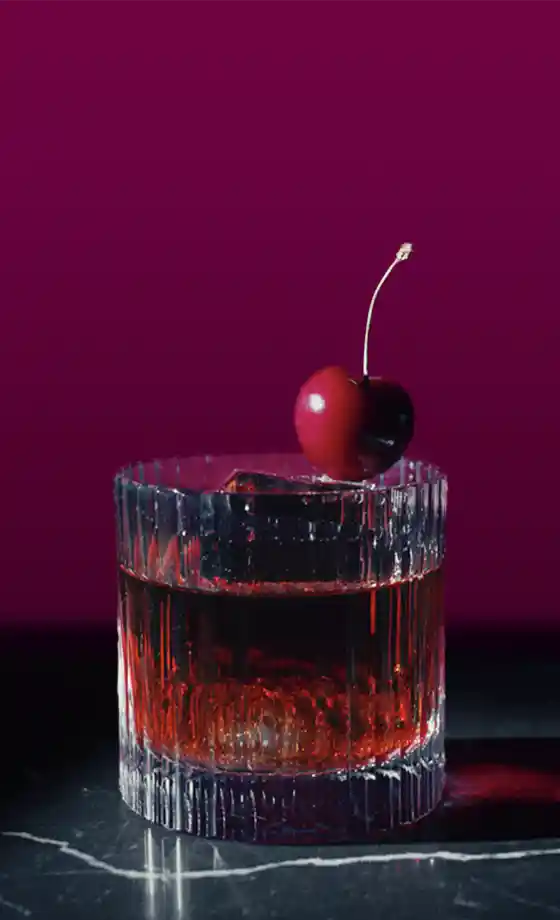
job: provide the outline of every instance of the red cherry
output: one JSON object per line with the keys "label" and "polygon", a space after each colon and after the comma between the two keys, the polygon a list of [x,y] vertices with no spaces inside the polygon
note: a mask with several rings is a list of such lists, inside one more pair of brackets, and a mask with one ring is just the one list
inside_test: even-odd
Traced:
{"label": "red cherry", "polygon": [[411,440],[414,430],[414,411],[411,399],[399,384],[377,378],[365,378],[359,383],[348,376],[341,367],[328,367],[314,374],[301,388],[296,401],[294,416],[296,430],[303,452],[312,465],[334,479],[359,480],[376,476],[385,471],[399,459]]}
{"label": "red cherry", "polygon": [[294,422],[302,450],[310,463],[333,479],[361,480],[375,476],[385,471],[401,457],[414,434],[414,409],[409,395],[399,384],[368,376],[368,342],[373,308],[380,289],[394,267],[409,257],[412,250],[411,244],[403,244],[374,292],[369,308],[364,341],[363,377],[360,383],[349,377],[341,367],[328,367],[312,375],[299,391],[294,412]]}
{"label": "red cherry", "polygon": [[355,381],[351,380],[341,367],[327,367],[311,376],[301,388],[296,401],[294,415],[295,428],[304,454],[311,464],[334,479],[363,479],[362,468],[356,451],[364,414],[362,395]]}

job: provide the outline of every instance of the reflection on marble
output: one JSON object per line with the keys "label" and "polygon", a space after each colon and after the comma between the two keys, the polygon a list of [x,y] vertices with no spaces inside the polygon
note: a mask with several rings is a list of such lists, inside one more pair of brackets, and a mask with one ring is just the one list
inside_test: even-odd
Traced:
{"label": "reflection on marble", "polygon": [[[395,845],[308,848],[260,847],[201,840],[152,828],[127,810],[120,800],[107,764],[91,764],[92,773],[107,780],[100,785],[67,783],[52,800],[19,812],[19,826],[13,821],[0,832],[0,918],[102,918],[118,916],[120,920],[180,920],[215,920],[338,920],[347,914],[369,918],[372,911],[399,920],[430,912],[459,918],[473,912],[492,912],[492,918],[515,918],[528,909],[548,915],[559,913],[557,890],[560,839],[526,839],[521,843],[488,841],[483,845],[467,838],[442,844],[447,838],[440,826],[435,839]],[[446,810],[451,813],[458,807],[453,799]],[[471,781],[468,786],[471,808],[473,792]]]}
{"label": "reflection on marble", "polygon": [[[30,662],[27,637],[16,656],[12,646],[0,643],[5,699],[12,690],[24,662],[30,675],[45,675],[33,685],[33,726],[9,709],[6,736],[19,741],[13,750],[28,751],[31,736],[42,757],[24,763],[9,755],[0,760],[3,795],[0,814],[0,920],[77,920],[296,920],[370,920],[374,917],[407,920],[440,915],[450,920],[481,914],[497,920],[560,915],[560,707],[556,645],[549,641],[550,659],[545,669],[543,651],[528,658],[525,642],[517,658],[508,661],[515,683],[496,672],[496,655],[484,673],[484,699],[472,702],[472,660],[480,670],[480,645],[467,656],[463,645],[458,663],[466,661],[463,685],[452,668],[450,683],[456,682],[450,707],[448,800],[436,815],[389,843],[336,847],[270,847],[206,841],[152,828],[125,808],[118,795],[114,689],[114,638],[111,634],[108,660],[96,646],[86,669],[89,639],[67,648],[58,637],[45,657],[45,641],[37,645],[37,657]],[[504,741],[504,712],[519,735]],[[52,722],[44,713],[59,713],[58,734],[53,741]],[[100,695],[99,673],[110,673],[105,696]],[[464,741],[465,726],[478,736],[474,742]],[[60,644],[60,669],[52,668]],[[544,727],[557,737],[544,738]],[[511,688],[519,687],[519,698],[513,697]],[[507,700],[499,697],[507,685]],[[534,700],[526,694],[536,687]]]}
{"label": "reflection on marble", "polygon": [[73,916],[73,912],[93,918],[114,914],[151,920],[216,917],[235,918],[324,918],[336,920],[350,909],[358,916],[385,905],[396,919],[416,915],[429,900],[451,917],[474,911],[510,918],[528,907],[546,914],[560,913],[551,891],[555,889],[560,840],[527,842],[522,846],[508,843],[452,845],[374,846],[305,849],[255,847],[193,839],[150,827],[123,807],[115,790],[93,787],[70,790],[59,805],[57,817],[45,806],[32,816],[37,829],[51,827],[59,836],[30,829],[8,829],[1,832],[8,875],[0,883],[0,917],[47,917],[56,906],[56,916]]}

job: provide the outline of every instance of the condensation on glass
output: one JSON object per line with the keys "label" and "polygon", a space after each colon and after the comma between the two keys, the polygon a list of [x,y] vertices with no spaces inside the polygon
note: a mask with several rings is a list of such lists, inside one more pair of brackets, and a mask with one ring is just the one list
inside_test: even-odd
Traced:
{"label": "condensation on glass", "polygon": [[363,484],[341,483],[315,476],[300,456],[199,457],[132,465],[115,478],[119,575],[119,680],[120,790],[130,808],[156,824],[206,837],[266,841],[359,840],[410,823],[431,811],[441,798],[444,780],[444,683],[443,566],[447,493],[447,479],[433,466],[404,460],[379,479]]}

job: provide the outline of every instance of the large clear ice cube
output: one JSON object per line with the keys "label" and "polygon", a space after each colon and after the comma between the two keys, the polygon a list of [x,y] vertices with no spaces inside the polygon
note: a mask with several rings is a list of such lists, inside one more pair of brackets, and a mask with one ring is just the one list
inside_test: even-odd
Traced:
{"label": "large clear ice cube", "polygon": [[247,470],[234,470],[223,486],[222,491],[239,493],[302,494],[318,492],[331,492],[338,491],[342,488],[349,488],[353,484],[337,482],[326,477],[312,476],[281,477],[272,473]]}

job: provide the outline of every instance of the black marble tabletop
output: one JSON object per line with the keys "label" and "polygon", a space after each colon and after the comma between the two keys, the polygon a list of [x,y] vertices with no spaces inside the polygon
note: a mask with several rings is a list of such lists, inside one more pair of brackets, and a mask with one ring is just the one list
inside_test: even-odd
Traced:
{"label": "black marble tabletop", "polygon": [[415,918],[419,916],[468,917],[479,914],[500,918],[560,915],[560,685],[557,679],[558,636],[450,636],[448,659],[448,740],[449,779],[446,800],[434,816],[390,842],[354,847],[267,847],[202,841],[152,828],[127,810],[119,799],[116,782],[115,638],[112,630],[2,633],[0,647],[2,732],[0,838],[0,917],[13,918],[180,918],[335,920],[345,917]]}

